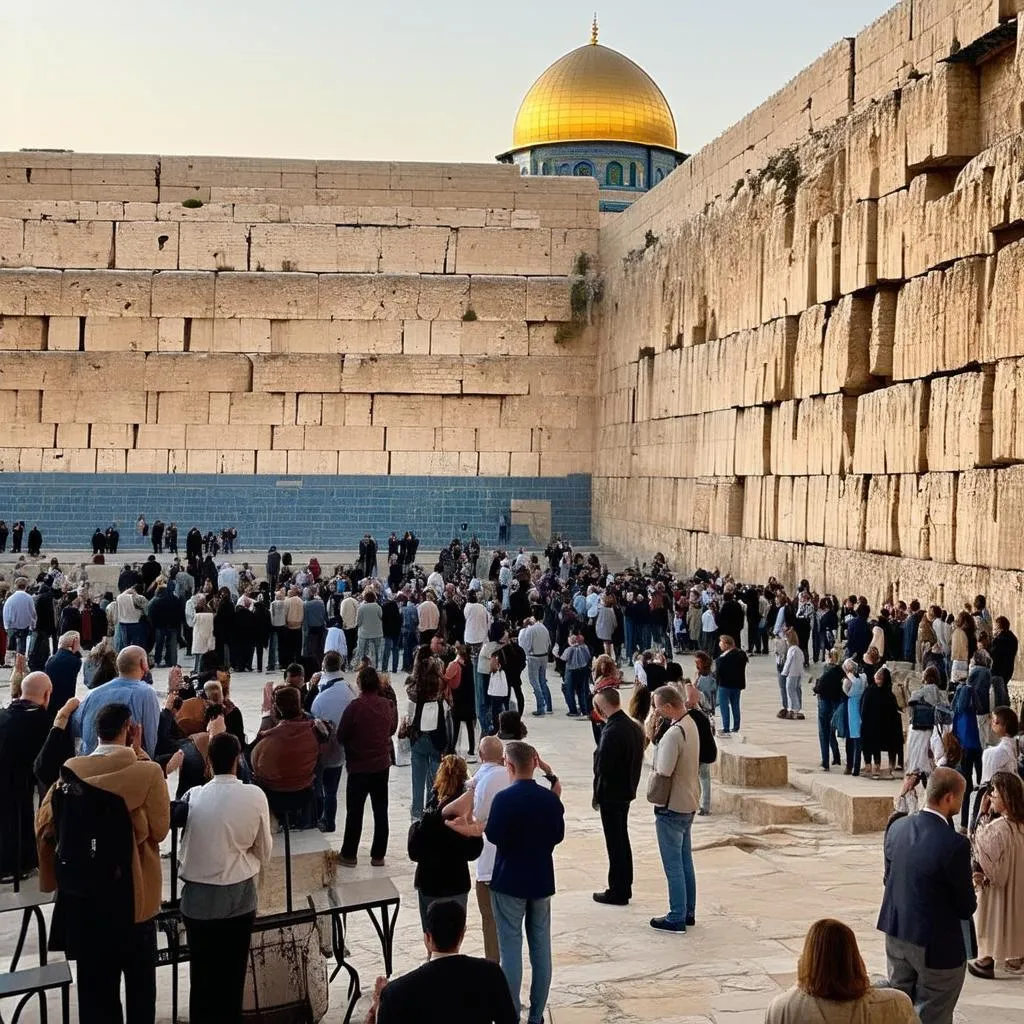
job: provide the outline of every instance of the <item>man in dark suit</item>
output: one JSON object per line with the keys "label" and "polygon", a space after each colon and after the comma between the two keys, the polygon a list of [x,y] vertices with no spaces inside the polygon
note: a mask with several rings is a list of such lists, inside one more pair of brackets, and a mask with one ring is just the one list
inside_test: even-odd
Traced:
{"label": "man in dark suit", "polygon": [[972,918],[978,904],[972,882],[969,840],[955,831],[952,822],[962,806],[965,790],[964,777],[950,768],[937,768],[928,780],[925,808],[920,813],[894,821],[884,840],[885,888],[877,928],[885,933],[890,985],[910,995],[922,1024],[950,1024],[964,981],[967,958],[976,955]]}
{"label": "man in dark suit", "polygon": [[505,975],[498,965],[483,959],[461,955],[459,951],[465,934],[466,916],[464,908],[453,900],[441,900],[431,904],[426,913],[426,928],[424,940],[430,958],[426,964],[393,981],[378,978],[372,1007],[366,1020],[367,1024],[404,1024],[413,1020],[423,1024],[519,1024]]}
{"label": "man in dark suit", "polygon": [[641,774],[643,754],[643,736],[641,728],[622,710],[618,690],[609,687],[595,695],[595,706],[604,722],[594,760],[594,805],[600,812],[609,860],[608,887],[606,891],[592,894],[595,902],[616,905],[627,905],[632,896],[633,862],[628,830],[628,817],[630,805],[635,798]]}

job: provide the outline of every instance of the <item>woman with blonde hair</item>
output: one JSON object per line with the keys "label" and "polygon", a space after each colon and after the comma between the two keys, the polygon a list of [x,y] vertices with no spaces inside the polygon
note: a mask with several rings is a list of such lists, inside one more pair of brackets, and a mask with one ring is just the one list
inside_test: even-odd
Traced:
{"label": "woman with blonde hair", "polygon": [[765,1018],[766,1024],[918,1024],[918,1017],[909,996],[895,989],[877,989],[872,987],[853,932],[847,925],[835,919],[822,919],[812,924],[806,936],[802,952],[797,964],[797,980],[795,985],[772,1000]]}
{"label": "woman with blonde hair", "polygon": [[802,720],[806,717],[802,712],[802,689],[801,682],[805,664],[804,654],[799,644],[799,638],[794,628],[790,627],[785,630],[785,639],[788,645],[783,660],[780,672],[786,683],[787,707],[786,718]]}
{"label": "woman with blonde hair", "polygon": [[1003,771],[992,775],[990,792],[982,801],[982,815],[997,814],[988,823],[979,826],[973,838],[974,880],[978,893],[977,926],[979,958],[968,962],[968,969],[973,976],[986,979],[994,978],[996,960],[1002,960],[1008,970],[1019,972],[1024,964],[1024,785],[1017,775]]}
{"label": "woman with blonde hair", "polygon": [[466,761],[452,753],[442,758],[434,779],[433,789],[427,808],[422,817],[410,826],[407,846],[409,858],[417,864],[414,881],[418,893],[421,924],[426,932],[426,914],[430,905],[439,900],[453,900],[466,909],[470,887],[468,862],[480,856],[483,848],[482,837],[466,836],[446,826],[444,819],[444,808],[463,794],[468,780]]}

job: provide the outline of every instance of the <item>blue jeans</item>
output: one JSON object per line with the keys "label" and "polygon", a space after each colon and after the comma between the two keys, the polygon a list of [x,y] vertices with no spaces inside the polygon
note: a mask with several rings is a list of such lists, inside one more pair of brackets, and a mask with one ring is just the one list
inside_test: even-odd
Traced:
{"label": "blue jeans", "polygon": [[411,775],[412,781],[411,818],[415,820],[421,817],[426,799],[433,786],[435,776],[440,764],[441,755],[430,736],[422,734],[411,746]]}
{"label": "blue jeans", "polygon": [[547,655],[539,656],[529,655],[527,659],[528,665],[528,675],[530,684],[534,692],[536,703],[536,710],[542,712],[553,713],[552,697],[546,679]]}
{"label": "blue jeans", "polygon": [[795,712],[802,712],[802,688],[801,686],[802,676],[794,676],[786,677],[788,701],[788,710]]}
{"label": "blue jeans", "polygon": [[366,637],[362,637],[357,639],[355,655],[355,664],[358,665],[361,660],[365,657],[369,658],[370,665],[376,668],[380,660],[382,637],[376,637],[370,638]]}
{"label": "blue jeans", "polygon": [[278,667],[279,647],[279,636],[277,628],[272,628],[269,635],[269,642],[267,668],[268,672],[276,671]]}
{"label": "blue jeans", "polygon": [[163,654],[163,661],[166,666],[175,666],[178,660],[177,647],[177,629],[169,627],[158,627],[155,629],[154,660],[155,664],[160,665]]}
{"label": "blue jeans", "polygon": [[740,730],[740,703],[742,691],[739,689],[719,686],[718,697],[723,726],[723,732],[727,733]]}
{"label": "blue jeans", "polygon": [[343,770],[343,766],[324,767],[320,773],[319,788],[320,819],[326,832],[334,832],[336,825],[337,803],[337,795],[340,781]]}
{"label": "blue jeans", "polygon": [[396,637],[384,637],[383,654],[380,667],[382,671],[388,672],[389,656],[391,664],[390,672],[395,673],[398,671],[400,650],[400,638]]}
{"label": "blue jeans", "polygon": [[400,638],[403,654],[402,670],[407,672],[411,671],[415,650],[418,640],[418,633],[414,630],[403,630]]}
{"label": "blue jeans", "polygon": [[700,810],[705,813],[710,813],[711,807],[711,777],[710,764],[706,763],[700,763],[698,769],[700,796]]}
{"label": "blue jeans", "polygon": [[827,770],[830,766],[829,754],[831,749],[832,756],[831,763],[840,764],[839,744],[832,723],[833,717],[841,702],[835,700],[819,697],[817,710],[819,741],[822,768]]}
{"label": "blue jeans", "polygon": [[781,705],[782,710],[790,710],[788,701],[787,682],[787,677],[782,675],[781,670],[777,669],[777,679],[779,684]]}
{"label": "blue jeans", "polygon": [[668,885],[669,907],[668,922],[682,924],[695,917],[696,885],[692,854],[691,833],[694,814],[674,812],[666,808],[655,808],[656,833],[662,862]]}
{"label": "blue jeans", "polygon": [[501,967],[509,986],[518,1020],[521,1014],[522,958],[523,927],[525,923],[531,970],[529,1022],[537,1024],[543,1020],[552,978],[552,966],[550,920],[550,898],[530,899],[520,898],[497,892],[491,888],[491,895],[498,940]]}
{"label": "blue jeans", "polygon": [[570,713],[588,715],[591,711],[591,696],[589,690],[589,670],[585,668],[567,669],[565,673],[565,681],[563,685],[563,690]]}
{"label": "blue jeans", "polygon": [[633,653],[637,649],[639,636],[633,619],[624,616],[624,645],[626,658],[628,662],[632,662]]}
{"label": "blue jeans", "polygon": [[479,673],[474,667],[475,697],[477,719],[479,723],[482,736],[496,732],[496,722],[493,721],[491,701],[487,693],[490,679],[490,674]]}

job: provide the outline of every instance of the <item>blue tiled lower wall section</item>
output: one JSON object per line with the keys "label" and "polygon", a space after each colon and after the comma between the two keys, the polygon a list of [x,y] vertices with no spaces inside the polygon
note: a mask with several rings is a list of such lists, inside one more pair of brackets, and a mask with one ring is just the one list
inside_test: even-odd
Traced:
{"label": "blue tiled lower wall section", "polygon": [[[299,549],[346,550],[354,548],[367,530],[381,542],[392,532],[416,531],[424,548],[435,548],[460,535],[462,522],[486,544],[497,542],[498,516],[509,511],[511,500],[551,500],[553,529],[576,544],[591,543],[591,477],[585,474],[551,478],[366,476],[311,476],[291,477],[224,475],[58,474],[0,473],[0,519],[40,525],[46,550],[88,548],[93,530],[117,522],[123,548],[142,546],[133,527],[139,515],[179,524],[179,549],[183,550],[185,532],[194,524],[204,531],[234,526],[239,530],[239,549],[264,550],[271,543]],[[513,527],[512,544],[533,544],[525,526]]]}

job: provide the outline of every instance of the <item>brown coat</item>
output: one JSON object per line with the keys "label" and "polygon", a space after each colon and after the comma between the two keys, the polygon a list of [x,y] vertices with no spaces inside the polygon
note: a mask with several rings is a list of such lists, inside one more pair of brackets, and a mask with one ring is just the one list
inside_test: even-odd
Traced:
{"label": "brown coat", "polygon": [[313,786],[320,748],[315,719],[303,718],[282,721],[264,733],[252,749],[251,758],[253,773],[258,783],[269,790],[280,792],[300,792]]}
{"label": "brown coat", "polygon": [[[161,767],[128,747],[109,754],[75,757],[66,761],[66,767],[84,782],[122,797],[131,815],[135,838],[132,865],[136,924],[147,921],[159,911],[162,898],[162,875],[159,845],[170,829],[170,804],[166,782]],[[41,891],[52,892],[57,889],[55,868],[56,832],[51,803],[53,791],[51,786],[36,815],[36,833],[39,856],[39,886]]]}

